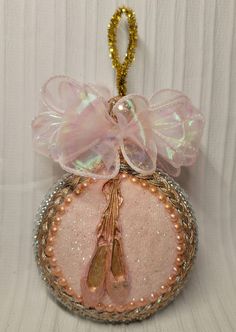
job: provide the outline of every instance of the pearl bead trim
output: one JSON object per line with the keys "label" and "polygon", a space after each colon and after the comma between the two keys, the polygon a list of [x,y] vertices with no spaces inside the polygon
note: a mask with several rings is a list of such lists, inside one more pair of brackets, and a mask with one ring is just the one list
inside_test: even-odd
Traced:
{"label": "pearl bead trim", "polygon": [[[184,252],[185,248],[184,241],[184,234],[182,230],[180,217],[178,212],[175,208],[162,192],[155,186],[149,184],[147,180],[140,179],[127,173],[119,173],[122,180],[126,179],[137,185],[141,185],[145,190],[149,190],[152,194],[156,196],[158,200],[164,204],[165,208],[170,215],[171,221],[175,230],[177,242],[176,253],[176,257],[171,273],[164,284],[160,288],[158,291],[151,293],[149,297],[137,299],[133,298],[130,302],[125,305],[115,305],[111,304],[107,305],[100,303],[95,307],[98,311],[119,312],[130,310],[155,302],[163,296],[176,281],[181,267],[184,262]],[[84,305],[82,296],[78,294],[71,288],[63,274],[63,272],[59,266],[57,266],[57,261],[54,255],[54,250],[53,245],[62,219],[61,216],[65,213],[71,202],[75,199],[91,184],[96,181],[93,179],[85,179],[87,180],[77,185],[73,193],[70,193],[66,195],[63,202],[58,207],[58,211],[53,220],[50,226],[45,251],[52,274],[55,278],[58,287],[62,288],[65,293],[72,297],[81,304]]]}

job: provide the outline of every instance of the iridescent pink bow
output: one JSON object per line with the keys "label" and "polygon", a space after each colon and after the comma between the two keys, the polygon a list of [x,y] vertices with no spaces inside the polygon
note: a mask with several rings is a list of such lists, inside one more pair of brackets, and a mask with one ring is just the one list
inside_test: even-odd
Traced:
{"label": "iridescent pink bow", "polygon": [[152,174],[158,166],[172,176],[178,176],[181,166],[188,166],[194,163],[198,150],[204,124],[203,115],[192,105],[190,100],[179,91],[171,90],[163,90],[154,94],[149,101],[143,96],[136,94],[130,94],[118,100],[113,107],[112,112],[116,119],[109,114],[110,106],[108,102],[111,97],[109,90],[99,85],[81,84],[71,78],[63,76],[56,76],[48,80],[41,90],[41,106],[39,115],[32,122],[34,144],[37,151],[44,155],[49,156],[60,164],[63,169],[71,173],[88,177],[107,179],[115,177],[119,171],[120,164],[119,149],[129,166],[139,173],[145,175]]}

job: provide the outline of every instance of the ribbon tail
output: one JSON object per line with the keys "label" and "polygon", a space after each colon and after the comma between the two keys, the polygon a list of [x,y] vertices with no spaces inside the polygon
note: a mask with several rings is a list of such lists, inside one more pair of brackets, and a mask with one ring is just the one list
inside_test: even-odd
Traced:
{"label": "ribbon tail", "polygon": [[113,111],[117,118],[120,131],[120,135],[122,139],[121,146],[121,150],[124,158],[131,168],[143,175],[148,175],[153,173],[156,168],[156,155],[157,157],[156,147],[153,136],[152,125],[150,119],[147,100],[143,97],[139,95],[127,95],[119,100],[115,105]]}

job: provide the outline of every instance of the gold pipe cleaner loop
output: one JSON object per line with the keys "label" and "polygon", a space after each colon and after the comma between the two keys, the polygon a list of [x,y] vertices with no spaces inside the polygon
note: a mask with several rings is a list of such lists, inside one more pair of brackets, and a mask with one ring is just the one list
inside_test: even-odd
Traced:
{"label": "gold pipe cleaner loop", "polygon": [[[126,77],[127,77],[128,70],[133,61],[135,57],[135,51],[137,44],[138,35],[137,28],[135,12],[131,9],[127,7],[123,6],[116,10],[112,17],[109,25],[108,26],[108,41],[110,56],[112,60],[112,65],[116,70],[116,82],[119,95],[122,96],[126,95],[127,89],[126,85],[127,81]],[[122,14],[126,15],[128,24],[129,34],[129,41],[127,51],[125,55],[123,63],[120,62],[119,54],[117,47],[117,28],[121,18]]]}

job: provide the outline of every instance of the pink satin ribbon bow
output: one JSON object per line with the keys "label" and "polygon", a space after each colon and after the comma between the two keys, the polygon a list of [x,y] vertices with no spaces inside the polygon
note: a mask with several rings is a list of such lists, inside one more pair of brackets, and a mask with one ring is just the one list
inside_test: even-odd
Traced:
{"label": "pink satin ribbon bow", "polygon": [[149,101],[141,95],[131,94],[121,98],[114,106],[112,111],[117,120],[113,119],[109,114],[109,100],[111,95],[108,89],[99,85],[81,84],[68,77],[62,76],[56,76],[48,80],[41,90],[41,101],[40,114],[32,121],[34,147],[37,151],[46,156],[51,156],[54,161],[58,162],[63,169],[71,173],[78,175],[103,179],[107,179],[115,177],[119,171],[120,164],[119,151],[120,149],[124,158],[131,168],[143,175],[152,174],[158,166],[172,176],[179,176],[181,166],[188,166],[194,163],[198,150],[204,124],[203,115],[192,105],[190,100],[179,91],[171,90],[163,90],[154,94]]}

